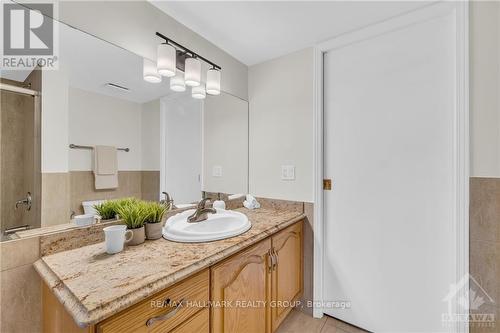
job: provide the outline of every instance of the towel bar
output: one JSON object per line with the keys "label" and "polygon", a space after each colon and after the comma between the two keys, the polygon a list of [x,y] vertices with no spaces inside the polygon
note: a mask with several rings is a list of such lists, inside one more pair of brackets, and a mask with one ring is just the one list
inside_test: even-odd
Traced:
{"label": "towel bar", "polygon": [[[94,147],[90,146],[79,145],[71,144],[70,143],[69,148],[74,149],[94,149]],[[131,150],[128,148],[115,148],[118,150],[128,152]]]}

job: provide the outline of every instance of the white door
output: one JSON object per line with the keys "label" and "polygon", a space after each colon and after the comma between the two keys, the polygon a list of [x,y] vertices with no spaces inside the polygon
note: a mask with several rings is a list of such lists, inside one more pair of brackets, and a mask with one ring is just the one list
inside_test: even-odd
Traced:
{"label": "white door", "polygon": [[443,326],[441,315],[447,311],[446,303],[442,301],[456,277],[456,225],[457,197],[456,86],[456,24],[454,7],[445,5],[446,10],[428,9],[416,16],[421,18],[408,23],[398,18],[390,29],[375,28],[371,36],[368,28],[365,35],[358,34],[348,43],[349,36],[343,36],[343,41],[324,55],[324,177],[333,179],[333,191],[324,191],[324,236],[323,301],[350,301],[349,310],[326,306],[324,313],[373,332],[440,332],[448,330]]}

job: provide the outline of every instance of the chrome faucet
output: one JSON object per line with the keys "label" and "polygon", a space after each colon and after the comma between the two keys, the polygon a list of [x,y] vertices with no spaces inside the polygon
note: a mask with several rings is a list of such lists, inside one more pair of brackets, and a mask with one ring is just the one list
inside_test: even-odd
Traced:
{"label": "chrome faucet", "polygon": [[206,198],[201,200],[198,204],[196,209],[194,213],[187,218],[187,222],[193,223],[200,222],[206,220],[208,217],[208,213],[215,214],[216,210],[213,208],[205,208],[205,203],[210,199]]}
{"label": "chrome faucet", "polygon": [[32,197],[30,192],[27,192],[27,197],[17,201],[16,200],[15,208],[18,209],[20,205],[26,206],[26,210],[29,211],[31,210],[32,202]]}
{"label": "chrome faucet", "polygon": [[174,199],[165,191],[161,193],[165,195],[165,199],[161,200],[160,199],[160,203],[165,204],[170,208],[168,209],[174,209],[175,207],[174,203]]}

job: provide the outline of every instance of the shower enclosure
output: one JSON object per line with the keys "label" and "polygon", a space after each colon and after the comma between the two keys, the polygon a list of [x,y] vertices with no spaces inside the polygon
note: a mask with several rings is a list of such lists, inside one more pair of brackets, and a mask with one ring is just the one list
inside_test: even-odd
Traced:
{"label": "shower enclosure", "polygon": [[0,194],[0,227],[2,239],[9,239],[15,232],[33,228],[40,227],[40,204],[41,182],[40,149],[40,92],[26,88],[27,84],[14,81],[2,80],[0,84],[0,180],[1,187]]}

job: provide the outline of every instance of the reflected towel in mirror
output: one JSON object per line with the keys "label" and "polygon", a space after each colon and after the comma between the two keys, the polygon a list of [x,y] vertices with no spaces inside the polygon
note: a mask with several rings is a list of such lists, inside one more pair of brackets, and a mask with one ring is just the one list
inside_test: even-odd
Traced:
{"label": "reflected towel in mirror", "polygon": [[94,153],[94,165],[95,187],[96,190],[101,189],[113,189],[118,187],[117,153],[116,147],[112,146],[95,146]]}

